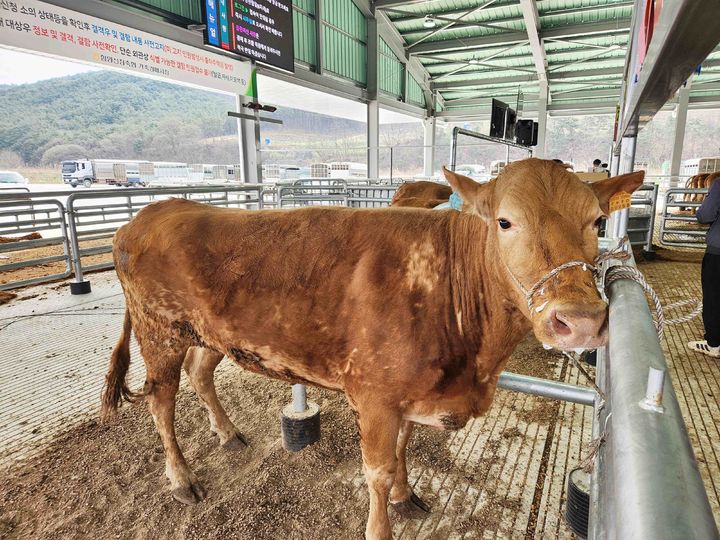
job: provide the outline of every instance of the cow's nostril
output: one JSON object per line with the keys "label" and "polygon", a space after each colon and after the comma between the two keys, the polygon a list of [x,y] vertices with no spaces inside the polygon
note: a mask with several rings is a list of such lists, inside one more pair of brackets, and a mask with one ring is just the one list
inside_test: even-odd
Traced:
{"label": "cow's nostril", "polygon": [[551,321],[552,327],[554,332],[561,335],[567,335],[573,332],[570,327],[563,319],[561,315],[559,316],[557,312],[554,312],[551,317]]}

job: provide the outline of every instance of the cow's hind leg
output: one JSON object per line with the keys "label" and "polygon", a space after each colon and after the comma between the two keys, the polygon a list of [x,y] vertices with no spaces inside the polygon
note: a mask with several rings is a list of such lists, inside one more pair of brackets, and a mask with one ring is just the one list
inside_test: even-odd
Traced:
{"label": "cow's hind leg", "polygon": [[400,425],[400,414],[391,412],[377,405],[371,405],[367,407],[358,407],[363,467],[369,493],[370,503],[368,520],[366,528],[366,539],[371,540],[391,540],[392,537],[387,505],[390,491],[396,471],[397,460],[396,455],[396,447]]}
{"label": "cow's hind leg", "polygon": [[430,512],[430,507],[417,496],[413,491],[408,482],[408,478],[406,458],[406,453],[407,445],[411,435],[413,427],[413,423],[404,419],[400,427],[396,448],[397,464],[397,468],[392,488],[390,492],[389,500],[398,514],[404,517],[421,517]]}
{"label": "cow's hind leg", "polygon": [[219,436],[221,445],[225,448],[232,449],[238,449],[245,448],[248,444],[245,438],[231,421],[218,398],[214,382],[214,370],[223,358],[223,354],[206,348],[196,347],[190,347],[186,355],[183,366],[196,393],[207,409],[209,418],[211,431]]}
{"label": "cow's hind leg", "polygon": [[144,391],[155,424],[161,438],[165,453],[166,463],[165,472],[171,484],[171,493],[174,498],[186,504],[194,504],[203,500],[206,493],[189,467],[178,444],[174,427],[175,411],[175,399],[179,384],[183,361],[188,347],[168,345],[173,339],[163,340],[154,335],[152,340],[142,340],[142,332],[136,332],[145,361],[147,373]]}

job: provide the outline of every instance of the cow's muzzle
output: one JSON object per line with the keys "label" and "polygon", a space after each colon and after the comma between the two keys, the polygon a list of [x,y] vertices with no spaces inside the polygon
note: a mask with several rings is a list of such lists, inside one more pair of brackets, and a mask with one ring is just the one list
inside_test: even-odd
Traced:
{"label": "cow's muzzle", "polygon": [[605,345],[607,341],[607,305],[603,302],[588,304],[564,304],[551,307],[542,321],[536,321],[536,335],[544,343],[562,350],[583,349],[593,349]]}

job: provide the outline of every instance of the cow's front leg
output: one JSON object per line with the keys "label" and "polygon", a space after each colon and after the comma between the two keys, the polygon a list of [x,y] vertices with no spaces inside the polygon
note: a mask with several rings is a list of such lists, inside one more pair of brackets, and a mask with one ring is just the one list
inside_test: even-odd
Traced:
{"label": "cow's front leg", "polygon": [[396,446],[401,419],[399,413],[377,405],[370,405],[366,408],[358,407],[363,465],[363,469],[368,488],[370,502],[366,533],[367,540],[391,540],[392,536],[387,506],[389,494],[395,476],[397,460],[396,453]]}
{"label": "cow's front leg", "polygon": [[211,431],[219,436],[221,446],[233,450],[245,448],[248,444],[244,436],[235,426],[228,416],[218,398],[214,382],[214,371],[224,356],[223,354],[206,348],[198,347],[189,347],[183,366],[197,395],[207,409],[209,418]]}
{"label": "cow's front leg", "polygon": [[398,513],[404,517],[420,517],[431,511],[430,507],[419,498],[413,491],[408,482],[408,478],[406,458],[406,450],[412,431],[414,423],[403,419],[400,428],[396,448],[397,464],[397,468],[393,484],[389,498],[390,502]]}

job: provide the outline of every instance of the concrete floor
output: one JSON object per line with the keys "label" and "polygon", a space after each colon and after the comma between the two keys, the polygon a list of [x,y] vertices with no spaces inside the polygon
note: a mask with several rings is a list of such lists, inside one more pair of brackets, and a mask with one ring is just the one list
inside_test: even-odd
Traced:
{"label": "concrete floor", "polygon": [[[496,532],[487,531],[486,537],[513,538],[545,538],[570,537],[563,518],[566,475],[581,460],[590,437],[592,410],[585,407],[500,390],[489,415],[475,420],[450,438],[448,450],[453,459],[455,472],[438,476],[431,468],[416,467],[410,474],[420,493],[426,488],[438,493],[442,504],[453,512],[433,512],[426,520],[397,522],[394,533],[399,538],[446,538],[445,530],[462,530],[457,521],[466,522],[470,537],[473,521],[491,509],[502,508]],[[92,275],[93,294],[73,298],[62,284],[23,289],[20,300],[0,309],[0,467],[12,467],[16,460],[26,459],[43,451],[43,445],[61,432],[99,412],[99,397],[111,350],[121,327],[124,299],[113,272]],[[667,328],[663,345],[716,520],[720,524],[720,442],[718,400],[720,396],[720,362],[686,351],[685,341],[702,336],[702,324],[698,318],[687,325]],[[699,264],[695,262],[662,262],[645,263],[641,267],[666,302],[699,295]],[[575,369],[560,361],[553,367],[555,378],[583,385]],[[141,387],[145,372],[141,362],[131,363],[130,387]],[[361,490],[364,480],[359,476],[339,478]],[[547,412],[543,417],[535,417],[538,409]],[[132,356],[140,356],[134,342]]]}

